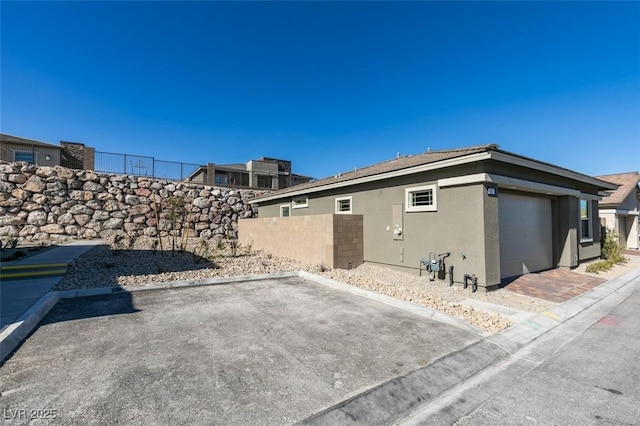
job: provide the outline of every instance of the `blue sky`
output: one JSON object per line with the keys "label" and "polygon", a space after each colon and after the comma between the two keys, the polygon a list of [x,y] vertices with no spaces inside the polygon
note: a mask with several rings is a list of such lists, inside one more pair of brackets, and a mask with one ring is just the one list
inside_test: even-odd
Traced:
{"label": "blue sky", "polygon": [[496,142],[503,149],[592,175],[640,170],[640,2],[191,2],[0,2],[1,35],[0,132],[56,143],[61,140],[83,142],[99,151],[130,153],[192,163],[237,163],[264,156],[293,160],[294,172],[319,178],[411,153]]}

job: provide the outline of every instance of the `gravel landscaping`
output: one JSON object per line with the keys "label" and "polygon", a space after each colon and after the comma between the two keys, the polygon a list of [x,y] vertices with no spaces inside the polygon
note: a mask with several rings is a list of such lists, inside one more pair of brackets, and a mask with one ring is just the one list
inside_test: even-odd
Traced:
{"label": "gravel landscaping", "polygon": [[[162,250],[154,238],[141,237],[133,241],[112,239],[108,244],[97,246],[70,264],[66,276],[55,286],[54,290],[82,289],[100,287],[140,285],[159,282],[200,279],[303,270],[438,310],[459,318],[490,332],[503,330],[512,324],[508,318],[462,305],[462,301],[471,298],[528,312],[541,312],[555,306],[551,302],[516,294],[502,289],[490,292],[479,291],[474,293],[458,284],[450,288],[445,280],[431,282],[425,277],[420,277],[367,263],[352,270],[327,270],[321,265],[311,265],[253,250],[249,247],[234,247],[231,241],[224,240],[203,242],[205,240],[192,239],[188,241],[186,251],[171,250],[171,241],[164,238]],[[176,241],[175,248],[181,242]]]}
{"label": "gravel landscaping", "polygon": [[[459,318],[490,332],[497,332],[513,325],[509,319],[496,314],[483,311],[462,304],[464,300],[473,299],[527,312],[538,313],[552,308],[555,304],[547,301],[514,293],[503,289],[487,292],[480,290],[474,293],[458,284],[450,287],[446,281],[429,281],[425,276],[421,277],[371,264],[365,264],[352,270],[328,270],[322,265],[307,264],[253,250],[249,247],[234,247],[231,241],[190,239],[184,251],[170,249],[172,242],[168,239],[163,239],[163,250],[158,246],[156,238],[140,237],[134,241],[111,239],[108,244],[97,246],[76,260],[69,266],[67,274],[56,286],[54,290],[82,289],[100,287],[142,285],[150,283],[282,272],[302,270],[320,275],[359,287],[435,309]],[[627,256],[628,262],[603,273],[590,275],[612,279],[640,265],[640,256]],[[586,265],[582,264],[575,272],[584,273]]]}

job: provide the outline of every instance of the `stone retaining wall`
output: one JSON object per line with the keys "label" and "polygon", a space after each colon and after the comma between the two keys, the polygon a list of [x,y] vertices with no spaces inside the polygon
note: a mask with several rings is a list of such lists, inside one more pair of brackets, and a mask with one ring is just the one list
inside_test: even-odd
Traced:
{"label": "stone retaining wall", "polygon": [[190,235],[205,238],[237,238],[238,219],[257,217],[257,207],[249,204],[249,200],[268,191],[239,190],[132,176],[99,174],[84,170],[73,170],[61,167],[40,167],[22,162],[14,163],[0,162],[0,236],[2,240],[18,237],[28,240],[62,240],[72,238],[106,238],[123,232],[133,237],[146,236],[153,237],[170,235],[188,227]]}

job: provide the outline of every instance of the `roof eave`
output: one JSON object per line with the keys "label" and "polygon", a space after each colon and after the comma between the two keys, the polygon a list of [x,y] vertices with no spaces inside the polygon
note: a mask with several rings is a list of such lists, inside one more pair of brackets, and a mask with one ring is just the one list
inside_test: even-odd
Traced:
{"label": "roof eave", "polygon": [[488,150],[483,152],[470,154],[462,156],[392,171],[369,176],[331,183],[319,186],[272,194],[254,199],[250,203],[258,203],[303,195],[365,183],[439,169],[446,167],[471,163],[490,159],[523,167],[535,169],[581,182],[596,186],[599,192],[603,190],[616,190],[619,186],[614,184],[563,168],[512,154],[505,151]]}

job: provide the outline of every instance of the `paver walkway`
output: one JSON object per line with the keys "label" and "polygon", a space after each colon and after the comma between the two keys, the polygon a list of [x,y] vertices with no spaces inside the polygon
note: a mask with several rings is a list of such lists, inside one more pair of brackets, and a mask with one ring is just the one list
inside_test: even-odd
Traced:
{"label": "paver walkway", "polygon": [[76,241],[49,249],[43,252],[22,260],[2,262],[2,277],[0,281],[0,330],[16,320],[55,285],[59,282],[64,274],[55,272],[63,270],[65,265],[95,246],[103,242],[99,240]]}
{"label": "paver walkway", "polygon": [[607,281],[605,279],[593,277],[561,269],[551,270],[527,274],[517,278],[505,287],[506,290],[525,295],[530,296],[557,303],[563,303],[592,289]]}

